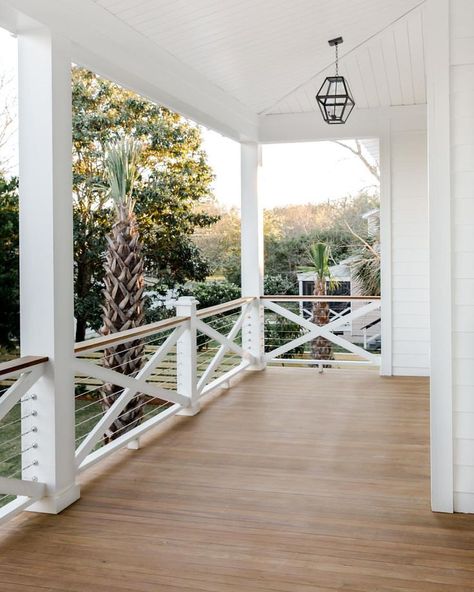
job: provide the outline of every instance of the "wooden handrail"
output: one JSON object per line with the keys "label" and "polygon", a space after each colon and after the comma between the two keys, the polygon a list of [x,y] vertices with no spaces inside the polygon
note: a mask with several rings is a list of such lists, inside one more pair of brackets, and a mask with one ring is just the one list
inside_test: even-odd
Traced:
{"label": "wooden handrail", "polygon": [[141,338],[169,329],[174,328],[189,320],[189,317],[172,317],[172,318],[145,325],[131,329],[92,339],[77,343],[74,348],[74,353],[79,354],[93,351],[126,342]]}
{"label": "wooden handrail", "polygon": [[381,300],[381,296],[352,296],[328,295],[324,296],[304,295],[265,295],[260,297],[262,300],[279,301],[309,301],[332,302],[355,302],[359,301],[366,302]]}
{"label": "wooden handrail", "polygon": [[[89,352],[141,338],[169,329],[174,328],[186,321],[191,317],[174,317],[125,331],[119,332],[105,336],[102,336],[81,342],[77,343],[74,348],[74,353],[79,354]],[[254,299],[252,296],[245,298],[241,298],[197,311],[196,316],[199,318],[204,318],[218,314],[220,314],[238,307]]]}
{"label": "wooden handrail", "polygon": [[[74,352],[78,354],[89,352],[141,338],[169,329],[177,327],[184,322],[189,320],[191,317],[174,317],[132,329],[80,342],[75,345]],[[262,300],[281,301],[316,301],[329,302],[340,301],[344,302],[359,301],[369,301],[380,300],[380,296],[316,296],[310,295],[306,296],[298,295],[266,295],[261,297]],[[227,312],[254,300],[256,297],[243,297],[225,303],[202,309],[197,311],[196,316],[201,319]]]}
{"label": "wooden handrail", "polygon": [[13,372],[24,370],[31,367],[48,362],[49,358],[44,356],[23,356],[25,357],[18,358],[8,361],[0,363],[0,377],[5,375],[15,373]]}
{"label": "wooden handrail", "polygon": [[196,316],[201,319],[218,314],[221,314],[230,310],[232,310],[255,299],[255,297],[243,297],[228,302],[205,308],[197,311]]}

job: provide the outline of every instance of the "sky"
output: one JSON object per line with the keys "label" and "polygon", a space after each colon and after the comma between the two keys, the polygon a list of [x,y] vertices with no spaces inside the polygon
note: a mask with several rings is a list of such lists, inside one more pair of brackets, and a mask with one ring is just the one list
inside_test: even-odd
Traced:
{"label": "sky", "polygon": [[[307,142],[300,143],[264,145],[262,149],[262,166],[259,178],[259,190],[265,208],[279,207],[291,204],[314,203],[335,199],[356,193],[362,189],[374,185],[374,179],[357,157],[333,142]],[[214,183],[214,191],[218,200],[225,205],[239,207],[240,201],[240,148],[238,143],[222,136],[215,132],[203,129],[203,145],[216,176]],[[320,116],[315,111],[315,117]]]}
{"label": "sky", "polygon": [[[373,185],[373,178],[360,161],[346,150],[331,142],[306,142],[308,143],[268,145],[263,146],[262,155],[262,166],[259,177],[259,191],[265,208],[279,207],[291,204],[314,203],[335,199],[356,193],[366,187]],[[225,137],[214,131],[202,128],[203,146],[208,156],[208,161],[214,172],[213,192],[218,202],[227,207],[240,207],[240,147],[238,143]],[[3,71],[13,78],[13,91],[16,95],[17,41],[8,32],[0,29],[0,78]],[[15,133],[9,142],[7,150],[11,156],[12,172],[16,172],[17,154],[17,138]],[[320,117],[319,112],[314,111],[314,117]],[[0,94],[0,107],[4,97]]]}

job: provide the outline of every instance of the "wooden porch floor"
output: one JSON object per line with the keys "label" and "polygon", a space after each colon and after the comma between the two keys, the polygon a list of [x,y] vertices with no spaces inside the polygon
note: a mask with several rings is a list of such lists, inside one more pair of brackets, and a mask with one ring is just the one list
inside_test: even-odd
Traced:
{"label": "wooden porch floor", "polygon": [[432,514],[429,507],[428,400],[426,379],[379,378],[375,373],[363,370],[331,370],[320,376],[314,369],[272,369],[259,373],[249,373],[233,388],[216,397],[195,418],[177,417],[158,433],[148,436],[141,451],[122,451],[84,475],[81,500],[58,516],[23,515],[0,530],[0,588],[2,592],[17,591],[108,592],[112,591],[169,592],[305,592],[342,590],[366,592],[403,591],[456,592],[474,590],[474,516]]}

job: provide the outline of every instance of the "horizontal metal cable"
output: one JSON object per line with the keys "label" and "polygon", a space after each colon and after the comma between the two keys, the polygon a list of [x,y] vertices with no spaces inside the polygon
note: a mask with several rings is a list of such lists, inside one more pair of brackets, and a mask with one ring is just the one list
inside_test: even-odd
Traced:
{"label": "horizontal metal cable", "polygon": [[39,446],[35,443],[30,446],[17,452],[9,457],[0,460],[0,464],[4,464],[17,457],[22,455],[30,450],[35,449]]}
{"label": "horizontal metal cable", "polygon": [[0,442],[0,448],[17,440],[31,433],[36,433],[38,428],[34,427],[29,430],[25,432],[18,434],[12,438],[8,440]]}
{"label": "horizontal metal cable", "polygon": [[29,418],[27,417],[37,416],[37,413],[38,412],[34,411],[30,413],[12,421],[8,423],[0,425],[0,430],[13,425],[22,421],[23,420]]}
{"label": "horizontal metal cable", "polygon": [[[157,415],[159,410],[170,406],[170,403],[167,402],[163,404],[155,407],[157,408],[155,409],[154,409],[147,413],[142,416],[141,421],[143,422],[144,419],[149,416],[153,415]],[[115,431],[114,434],[115,435],[128,428],[128,426],[122,426],[122,427]],[[103,442],[107,437],[105,434],[104,437],[97,443]]]}

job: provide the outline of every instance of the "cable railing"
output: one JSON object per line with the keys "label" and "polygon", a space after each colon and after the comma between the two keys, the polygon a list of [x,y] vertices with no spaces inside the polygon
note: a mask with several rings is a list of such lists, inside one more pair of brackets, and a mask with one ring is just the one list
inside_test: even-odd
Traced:
{"label": "cable railing", "polygon": [[[263,369],[266,364],[329,367],[357,364],[378,365],[380,360],[380,298],[361,296],[294,296],[276,295],[257,298],[242,298],[200,310],[192,296],[177,299],[175,317],[133,329],[95,338],[75,345],[70,371],[75,380],[74,401],[62,407],[60,416],[67,421],[75,411],[74,429],[63,430],[58,438],[68,439],[69,459],[60,469],[70,474],[70,479],[124,447],[139,448],[142,435],[177,415],[195,415],[199,410],[203,398],[216,389],[230,386],[230,381],[247,369]],[[42,401],[65,395],[48,390],[48,380],[37,383],[41,378],[54,374],[54,366],[44,357],[28,357],[0,364],[0,522],[55,491],[42,468],[61,465],[62,449],[56,438],[46,438],[47,446],[38,446],[44,431],[61,429],[42,407]]]}
{"label": "cable railing", "polygon": [[[359,296],[307,296],[280,295],[261,297],[265,313],[264,325],[265,363],[281,365],[302,365],[323,367],[339,367],[349,365],[380,365],[380,328],[374,329],[380,321],[381,297]],[[331,307],[338,303],[340,310],[335,312]]]}
{"label": "cable railing", "polygon": [[44,357],[28,356],[0,364],[0,522],[5,521],[35,502],[43,495],[44,485],[38,481],[35,471],[39,463],[37,457],[38,424],[37,420],[39,400],[34,388],[37,382],[43,375],[48,358]]}
{"label": "cable railing", "polygon": [[240,299],[196,312],[196,300],[182,297],[177,303],[177,317],[142,327],[76,344],[74,361],[76,393],[76,468],[81,472],[123,446],[138,446],[138,438],[149,430],[178,413],[193,415],[197,410],[200,398],[238,374],[250,364],[251,360],[241,347],[241,331],[249,299]]}

